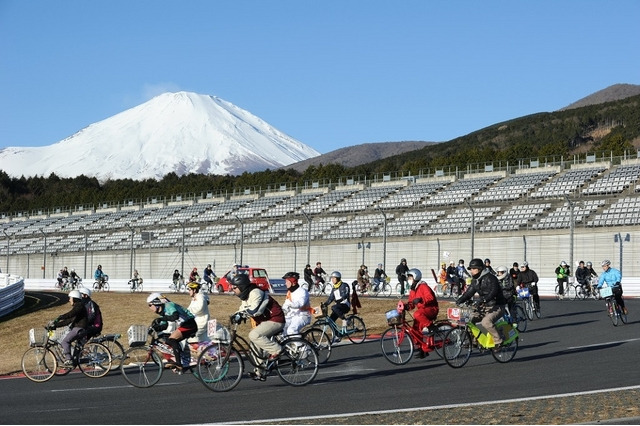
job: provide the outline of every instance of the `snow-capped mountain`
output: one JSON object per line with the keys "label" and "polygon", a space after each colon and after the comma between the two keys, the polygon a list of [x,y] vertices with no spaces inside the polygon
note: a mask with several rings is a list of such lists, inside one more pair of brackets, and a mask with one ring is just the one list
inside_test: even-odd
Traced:
{"label": "snow-capped mountain", "polygon": [[217,97],[187,92],[163,93],[145,103],[93,124],[57,143],[42,147],[10,147],[0,150],[0,169],[12,176],[48,176],[53,173],[60,177],[73,177],[83,174],[101,181],[130,178],[136,180],[151,178],[158,179],[171,172],[181,175],[190,173],[223,175],[274,169],[317,156],[319,152],[281,132],[247,111]]}

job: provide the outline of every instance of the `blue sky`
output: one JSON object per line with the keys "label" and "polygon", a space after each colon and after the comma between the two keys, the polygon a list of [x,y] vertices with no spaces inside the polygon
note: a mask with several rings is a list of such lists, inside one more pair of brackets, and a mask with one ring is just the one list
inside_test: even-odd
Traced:
{"label": "blue sky", "polygon": [[501,1],[377,1],[373,0],[273,1],[100,1],[0,0],[0,147],[51,145],[90,125],[146,101],[163,92],[183,90],[218,96],[256,115],[287,134],[323,153],[360,143],[409,140],[446,141],[493,124],[532,113],[557,110],[581,98],[616,83],[640,84],[640,2],[634,0],[604,1],[575,0]]}

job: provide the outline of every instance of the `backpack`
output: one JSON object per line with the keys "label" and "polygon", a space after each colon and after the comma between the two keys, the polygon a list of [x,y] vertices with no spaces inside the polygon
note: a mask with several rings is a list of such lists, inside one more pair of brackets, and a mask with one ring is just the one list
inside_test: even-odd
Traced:
{"label": "backpack", "polygon": [[91,300],[85,304],[85,308],[87,312],[87,330],[89,330],[96,335],[100,334],[102,330],[103,325],[103,321],[101,311],[98,304]]}

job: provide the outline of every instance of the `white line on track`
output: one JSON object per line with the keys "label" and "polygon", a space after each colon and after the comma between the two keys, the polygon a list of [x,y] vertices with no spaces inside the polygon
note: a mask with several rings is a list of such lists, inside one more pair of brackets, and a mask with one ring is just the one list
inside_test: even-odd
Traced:
{"label": "white line on track", "polygon": [[259,424],[289,422],[297,422],[304,424],[306,420],[336,418],[342,418],[351,416],[366,415],[385,414],[401,412],[424,411],[453,408],[475,406],[480,406],[496,404],[525,402],[533,400],[537,400],[593,394],[612,392],[636,389],[640,389],[640,385],[632,386],[570,393],[511,399],[500,401],[495,400],[482,402],[453,404],[427,407],[417,407],[400,409],[344,413],[318,416],[296,417],[271,419],[251,420],[244,420],[235,422],[209,423],[205,425],[228,424]]}
{"label": "white line on track", "polygon": [[609,346],[616,344],[628,342],[631,342],[640,340],[640,338],[632,338],[634,339],[630,339],[614,341],[602,343],[593,344],[581,346],[568,347],[567,349],[572,350],[586,348]]}

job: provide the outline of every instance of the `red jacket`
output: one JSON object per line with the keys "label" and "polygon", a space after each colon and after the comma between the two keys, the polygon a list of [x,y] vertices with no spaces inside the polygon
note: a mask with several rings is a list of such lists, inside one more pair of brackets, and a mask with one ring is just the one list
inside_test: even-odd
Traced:
{"label": "red jacket", "polygon": [[[420,281],[415,287],[415,289],[410,290],[408,302],[408,309],[410,310],[415,308],[420,309],[428,308],[433,307],[438,307],[438,304],[435,293],[433,291],[424,281]],[[423,299],[418,303],[413,302],[415,299]]]}

